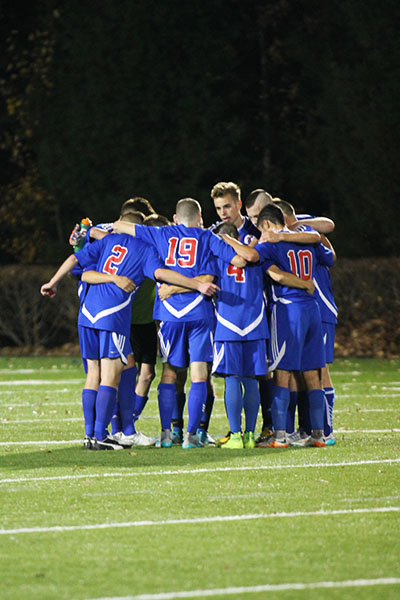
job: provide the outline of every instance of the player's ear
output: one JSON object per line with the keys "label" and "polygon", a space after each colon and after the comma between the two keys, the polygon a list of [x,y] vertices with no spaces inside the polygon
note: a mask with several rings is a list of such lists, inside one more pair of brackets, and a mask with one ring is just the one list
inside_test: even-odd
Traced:
{"label": "player's ear", "polygon": [[173,216],[173,220],[176,225],[177,223],[177,218],[175,213]]}

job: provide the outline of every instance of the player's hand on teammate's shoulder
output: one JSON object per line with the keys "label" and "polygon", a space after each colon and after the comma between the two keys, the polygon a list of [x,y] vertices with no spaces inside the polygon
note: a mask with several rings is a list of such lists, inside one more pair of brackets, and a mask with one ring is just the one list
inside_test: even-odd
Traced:
{"label": "player's hand on teammate's shoulder", "polygon": [[269,231],[263,231],[260,239],[259,242],[269,242],[274,243],[279,242],[281,238],[279,233],[276,232],[272,230],[267,230]]}

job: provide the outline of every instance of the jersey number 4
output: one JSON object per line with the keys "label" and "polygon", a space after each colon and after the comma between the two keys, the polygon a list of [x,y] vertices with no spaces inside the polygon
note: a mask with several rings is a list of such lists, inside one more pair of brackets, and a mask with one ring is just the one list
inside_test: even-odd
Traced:
{"label": "jersey number 4", "polygon": [[125,257],[128,251],[128,249],[119,245],[114,245],[111,251],[116,254],[110,255],[107,259],[104,266],[103,271],[115,275],[118,271],[118,269]]}
{"label": "jersey number 4", "polygon": [[244,269],[235,266],[231,264],[229,264],[227,268],[227,274],[234,277],[236,282],[243,283],[245,282],[245,273]]}
{"label": "jersey number 4", "polygon": [[298,277],[303,280],[309,280],[312,275],[312,255],[311,251],[307,250],[299,250],[295,252],[292,248],[287,254],[290,262],[290,266],[292,273]]}
{"label": "jersey number 4", "polygon": [[181,238],[173,237],[168,240],[169,245],[167,257],[164,264],[169,267],[178,265],[183,268],[188,268],[193,267],[196,263],[198,240],[195,238]]}

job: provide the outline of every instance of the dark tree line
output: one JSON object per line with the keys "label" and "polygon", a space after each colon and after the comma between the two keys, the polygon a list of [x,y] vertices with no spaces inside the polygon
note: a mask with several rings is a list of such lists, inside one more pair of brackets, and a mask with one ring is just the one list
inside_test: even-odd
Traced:
{"label": "dark tree line", "polygon": [[330,216],[337,222],[333,240],[339,254],[351,256],[392,255],[396,253],[397,198],[400,188],[398,162],[400,152],[395,134],[398,128],[399,12],[397,1],[357,0],[129,0],[67,1],[43,0],[37,3],[3,1],[0,14],[1,47],[0,70],[1,131],[0,136],[0,242],[3,262],[57,262],[68,253],[67,237],[75,222],[87,215],[97,222],[116,219],[121,202],[132,196],[146,196],[163,215],[171,216],[177,199],[188,195],[197,198],[203,206],[205,225],[212,223],[215,215],[208,192],[218,180],[233,180],[241,185],[244,197],[257,186],[292,202],[298,211]]}

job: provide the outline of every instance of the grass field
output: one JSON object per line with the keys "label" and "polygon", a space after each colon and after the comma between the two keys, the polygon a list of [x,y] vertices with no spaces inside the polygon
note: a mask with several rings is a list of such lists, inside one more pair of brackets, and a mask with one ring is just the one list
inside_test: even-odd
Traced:
{"label": "grass field", "polygon": [[[400,599],[400,360],[337,360],[332,370],[336,391],[335,423],[337,445],[331,448],[230,450],[211,448],[195,450],[145,448],[115,452],[86,452],[81,447],[83,425],[80,400],[83,372],[78,358],[0,358],[0,488],[1,496],[0,563],[1,599],[118,599],[164,600],[176,598],[250,598],[257,600],[279,596],[279,600],[300,599]],[[228,429],[224,412],[222,383],[217,380],[215,405],[209,433],[219,436]],[[156,395],[154,390],[139,425],[143,433],[157,435],[159,430]]]}

